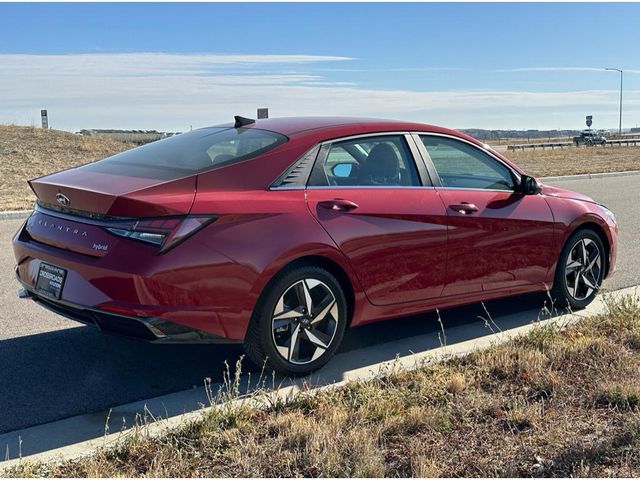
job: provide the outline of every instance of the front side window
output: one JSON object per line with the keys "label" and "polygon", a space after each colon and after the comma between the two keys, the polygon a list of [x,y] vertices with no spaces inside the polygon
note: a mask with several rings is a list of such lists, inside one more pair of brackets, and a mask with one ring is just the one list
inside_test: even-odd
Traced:
{"label": "front side window", "polygon": [[421,136],[422,141],[444,187],[456,188],[514,190],[514,180],[510,171],[507,167],[477,148],[463,142],[445,137],[431,136]]}
{"label": "front side window", "polygon": [[308,185],[313,186],[420,186],[416,167],[403,135],[386,135],[384,136],[366,137],[345,141],[332,143],[326,155],[322,164],[311,178]]}

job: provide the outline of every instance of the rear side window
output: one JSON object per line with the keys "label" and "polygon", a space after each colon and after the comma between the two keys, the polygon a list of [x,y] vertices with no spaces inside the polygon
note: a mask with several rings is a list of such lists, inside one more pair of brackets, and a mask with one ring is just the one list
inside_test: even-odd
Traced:
{"label": "rear side window", "polygon": [[287,141],[286,137],[274,132],[252,128],[206,128],[178,135],[126,151],[80,168],[96,172],[170,180],[190,175],[255,157],[266,152]]}
{"label": "rear side window", "polygon": [[309,186],[393,186],[399,187],[420,185],[415,164],[403,135],[386,135],[384,136],[370,136],[331,144],[330,148],[323,162],[312,176],[309,182]]}

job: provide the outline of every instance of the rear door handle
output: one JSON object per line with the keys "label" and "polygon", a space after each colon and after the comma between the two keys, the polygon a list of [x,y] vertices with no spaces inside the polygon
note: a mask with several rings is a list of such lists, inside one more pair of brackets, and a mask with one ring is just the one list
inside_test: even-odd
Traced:
{"label": "rear door handle", "polygon": [[348,200],[342,199],[334,199],[332,200],[319,201],[318,205],[324,208],[336,211],[349,211],[358,208],[358,205],[354,202]]}
{"label": "rear door handle", "polygon": [[450,205],[449,208],[459,213],[464,215],[473,213],[478,211],[478,209],[474,204],[466,202],[461,202],[463,203]]}

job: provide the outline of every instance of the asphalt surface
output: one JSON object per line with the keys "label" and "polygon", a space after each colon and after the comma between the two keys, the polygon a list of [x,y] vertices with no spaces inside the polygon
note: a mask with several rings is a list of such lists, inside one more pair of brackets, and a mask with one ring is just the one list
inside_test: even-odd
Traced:
{"label": "asphalt surface", "polygon": [[[6,432],[85,413],[102,412],[109,407],[200,386],[207,376],[215,382],[221,381],[227,363],[232,366],[242,351],[240,346],[188,346],[152,345],[101,334],[91,327],[82,326],[46,311],[30,301],[16,298],[18,285],[13,276],[14,261],[10,241],[22,220],[0,220],[0,271],[5,272],[0,278],[0,433]],[[548,182],[555,185],[583,192],[606,205],[616,214],[620,227],[618,269],[615,276],[605,282],[605,287],[613,290],[640,283],[640,222],[635,207],[640,199],[640,176],[629,176]],[[340,352],[362,352],[380,361],[378,351],[386,343],[438,331],[439,325],[434,314],[426,314],[353,329],[347,334]],[[529,295],[524,297],[488,302],[487,308],[496,322],[522,310],[540,308],[545,300],[543,295]],[[480,304],[441,312],[445,331],[487,314]],[[395,353],[385,352],[391,359]]]}

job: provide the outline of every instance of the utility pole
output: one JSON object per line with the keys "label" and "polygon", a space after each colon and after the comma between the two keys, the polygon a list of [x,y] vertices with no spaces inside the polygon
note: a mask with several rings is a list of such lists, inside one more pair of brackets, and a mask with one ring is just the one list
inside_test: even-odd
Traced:
{"label": "utility pole", "polygon": [[622,133],[622,116],[623,94],[623,70],[615,68],[605,68],[605,70],[610,71],[616,71],[620,73],[620,83],[619,106],[619,134],[621,137]]}

